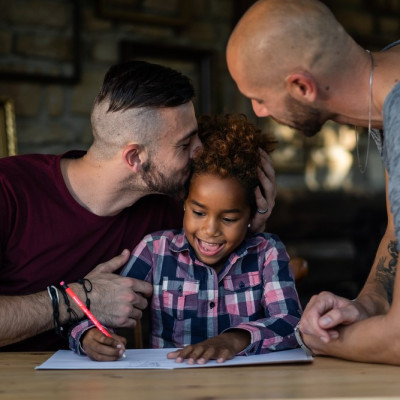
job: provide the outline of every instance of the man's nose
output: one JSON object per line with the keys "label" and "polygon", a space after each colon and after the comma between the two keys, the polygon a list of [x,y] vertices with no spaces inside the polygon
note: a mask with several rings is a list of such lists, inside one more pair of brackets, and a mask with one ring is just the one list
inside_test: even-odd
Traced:
{"label": "man's nose", "polygon": [[253,110],[258,117],[266,117],[270,115],[268,110],[265,105],[261,104],[254,100],[251,101],[251,102]]}
{"label": "man's nose", "polygon": [[202,144],[197,134],[192,138],[190,146],[190,158],[194,158],[193,157],[196,152],[197,151],[202,148]]}

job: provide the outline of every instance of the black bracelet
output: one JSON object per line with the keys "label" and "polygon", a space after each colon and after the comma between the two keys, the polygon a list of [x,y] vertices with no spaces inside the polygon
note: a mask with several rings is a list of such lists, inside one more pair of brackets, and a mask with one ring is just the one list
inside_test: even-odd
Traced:
{"label": "black bracelet", "polygon": [[77,314],[71,307],[68,295],[65,290],[61,285],[59,288],[61,293],[62,293],[64,300],[65,303],[67,307],[67,311],[69,312],[69,320],[67,324],[72,325],[76,323],[79,319],[78,315]]}
{"label": "black bracelet", "polygon": [[[88,295],[92,290],[92,284],[90,280],[86,278],[82,278],[84,279],[79,279],[77,282],[82,285],[86,298],[86,306],[90,311],[90,305],[91,303],[89,298]],[[86,284],[88,284],[88,287],[86,287]]]}
{"label": "black bracelet", "polygon": [[47,289],[50,298],[52,303],[53,311],[53,320],[55,332],[57,335],[62,336],[63,332],[63,328],[60,323],[59,318],[59,296],[57,288],[54,286],[48,286]]}

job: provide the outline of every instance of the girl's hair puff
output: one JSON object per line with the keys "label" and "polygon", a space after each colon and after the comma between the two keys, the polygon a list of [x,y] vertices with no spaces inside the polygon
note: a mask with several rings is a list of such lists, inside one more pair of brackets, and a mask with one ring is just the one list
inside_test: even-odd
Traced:
{"label": "girl's hair puff", "polygon": [[210,116],[206,115],[199,118],[198,123],[198,127],[199,137],[203,145],[203,149],[196,153],[193,160],[193,176],[201,174],[208,174],[217,176],[221,178],[235,178],[245,189],[250,206],[252,215],[256,212],[256,205],[254,191],[259,183],[257,172],[257,167],[261,167],[261,157],[259,153],[259,147],[269,153],[277,146],[277,141],[270,135],[264,133],[249,121],[245,115],[241,114],[225,114],[227,115]]}

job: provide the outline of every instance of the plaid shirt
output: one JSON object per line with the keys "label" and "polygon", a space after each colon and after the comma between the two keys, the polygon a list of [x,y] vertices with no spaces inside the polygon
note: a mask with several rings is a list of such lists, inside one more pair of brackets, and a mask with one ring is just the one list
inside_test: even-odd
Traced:
{"label": "plaid shirt", "polygon": [[[277,236],[265,233],[249,237],[231,254],[218,274],[214,269],[198,260],[183,232],[169,230],[148,235],[138,244],[121,274],[127,276],[148,281],[153,284],[153,294],[151,306],[151,343],[153,348],[175,348],[204,341],[232,328],[247,330],[251,336],[251,344],[239,354],[256,354],[298,347],[294,334],[294,328],[300,319],[301,308],[293,279],[288,265],[289,259],[284,246]],[[76,352],[82,353],[79,343],[80,335],[92,324],[86,321],[72,330],[69,347]]]}

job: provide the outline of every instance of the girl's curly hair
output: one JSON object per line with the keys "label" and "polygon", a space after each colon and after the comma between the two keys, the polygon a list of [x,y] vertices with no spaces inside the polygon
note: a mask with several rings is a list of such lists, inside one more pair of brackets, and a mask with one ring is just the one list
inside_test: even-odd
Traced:
{"label": "girl's curly hair", "polygon": [[277,141],[270,135],[263,133],[249,121],[245,115],[241,114],[226,114],[228,115],[210,116],[203,116],[198,119],[198,131],[199,137],[203,145],[203,149],[195,154],[193,161],[193,175],[204,174],[208,174],[215,175],[221,178],[235,178],[245,189],[250,206],[252,215],[256,212],[256,205],[254,191],[259,182],[257,172],[257,167],[261,166],[261,158],[258,149],[260,148],[269,153],[276,147]]}

